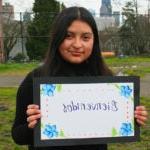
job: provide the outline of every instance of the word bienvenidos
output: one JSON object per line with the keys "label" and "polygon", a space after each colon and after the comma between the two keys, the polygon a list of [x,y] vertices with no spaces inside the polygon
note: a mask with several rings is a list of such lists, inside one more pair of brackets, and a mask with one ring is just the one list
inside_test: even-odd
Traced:
{"label": "word bienvenidos", "polygon": [[118,111],[117,102],[114,100],[110,101],[112,102],[103,103],[105,102],[99,103],[83,103],[75,102],[71,101],[70,104],[63,104],[63,112],[65,113],[69,112],[84,111],[114,111],[112,112]]}

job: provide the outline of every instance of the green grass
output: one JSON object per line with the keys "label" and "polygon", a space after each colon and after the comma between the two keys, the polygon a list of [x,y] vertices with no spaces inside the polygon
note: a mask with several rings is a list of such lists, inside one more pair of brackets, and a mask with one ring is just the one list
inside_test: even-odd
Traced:
{"label": "green grass", "polygon": [[6,110],[2,111],[0,111],[0,150],[25,150],[27,149],[23,146],[19,146],[14,143],[11,137],[11,127],[14,119],[15,113],[15,106],[16,100],[15,102],[16,92],[17,88],[0,88],[0,106],[4,106]]}
{"label": "green grass", "polygon": [[26,74],[34,68],[38,66],[39,63],[37,62],[33,62],[31,63],[12,63],[0,64],[0,75],[10,75],[8,76],[13,75],[24,75]]}
{"label": "green grass", "polygon": [[126,57],[122,58],[114,57],[112,58],[106,58],[105,60],[108,65],[115,66],[123,66],[128,65],[126,66],[131,65],[140,65],[138,64],[143,65],[146,63],[150,63],[150,57]]}
{"label": "green grass", "polygon": [[[109,144],[109,150],[150,150],[150,114],[146,125],[147,126],[141,127],[141,140],[138,142],[121,143],[113,144]],[[149,97],[145,98],[146,97],[141,97],[140,102],[141,100],[141,105],[147,106],[146,107],[148,111],[149,109],[149,114],[150,112],[150,99]]]}
{"label": "green grass", "polygon": [[108,65],[114,72],[115,73],[122,72],[124,74],[130,75],[134,75],[142,77],[146,75],[146,74],[150,74],[150,57],[131,57],[119,58],[113,57],[115,58],[106,58],[105,60]]}
{"label": "green grass", "polygon": [[[146,74],[150,74],[150,57],[131,57],[119,58],[115,57],[113,58],[106,58],[105,60],[108,65],[114,72],[115,73],[121,72],[125,74],[132,75],[137,75],[142,77],[146,75]],[[25,75],[34,68],[38,66],[39,64],[39,62],[34,62],[30,63],[12,63],[0,64],[0,75],[19,75]]]}
{"label": "green grass", "polygon": [[150,66],[146,66],[148,67],[139,67],[136,69],[132,69],[124,70],[124,73],[130,75],[135,75],[143,77],[144,76],[147,74],[150,74]]}
{"label": "green grass", "polygon": [[[15,102],[16,92],[17,88],[0,88],[0,106],[5,106],[6,110],[0,112],[0,150],[27,150],[26,146],[19,146],[14,143],[11,137],[11,132],[10,134],[12,124],[14,119],[15,113],[15,106],[16,100]],[[141,142],[130,143],[118,144],[109,144],[109,150],[148,150],[150,149],[150,145],[149,144],[149,149],[147,147],[150,140],[150,118],[149,119],[146,127],[142,127],[141,130]],[[141,104],[145,105],[148,108],[150,108],[150,98],[147,97],[147,98],[142,97],[141,100]]]}

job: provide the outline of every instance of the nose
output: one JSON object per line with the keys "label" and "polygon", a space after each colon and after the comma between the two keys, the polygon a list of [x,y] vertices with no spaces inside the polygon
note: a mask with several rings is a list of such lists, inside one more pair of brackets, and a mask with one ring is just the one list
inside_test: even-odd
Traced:
{"label": "nose", "polygon": [[82,46],[82,42],[80,38],[75,38],[73,42],[73,47],[78,48],[80,48]]}

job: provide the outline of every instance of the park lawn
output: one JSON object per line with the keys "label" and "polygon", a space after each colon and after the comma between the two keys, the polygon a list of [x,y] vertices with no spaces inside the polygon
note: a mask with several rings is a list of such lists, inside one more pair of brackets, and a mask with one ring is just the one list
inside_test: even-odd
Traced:
{"label": "park lawn", "polygon": [[[17,88],[0,88],[0,106],[4,106],[5,109],[2,111],[0,111],[0,150],[27,150],[26,146],[19,146],[15,144],[14,143],[11,137],[11,133],[10,132],[14,117],[15,113],[15,102],[16,92]],[[141,130],[141,142],[130,143],[120,144],[109,144],[109,150],[148,150],[150,149],[150,145],[148,145],[150,137],[150,117],[145,128],[142,127]],[[141,100],[141,104],[143,104],[148,108],[150,108],[150,98],[146,98],[142,97]]]}
{"label": "park lawn", "polygon": [[9,76],[18,75],[22,76],[22,75],[24,76],[25,75],[33,69],[39,65],[39,62],[31,62],[29,63],[12,63],[0,64],[0,75],[4,76],[4,75],[8,76],[9,74]]}
{"label": "park lawn", "polygon": [[112,69],[114,73],[120,73],[133,76],[134,75],[142,77],[146,75],[146,74],[150,74],[150,57],[131,57],[119,58],[116,57],[112,58],[106,58],[105,60],[107,65]]}
{"label": "park lawn", "polygon": [[[150,115],[149,116],[146,126],[142,127],[141,128],[141,137],[140,142],[123,143],[109,144],[109,149],[107,150],[150,150]],[[150,100],[150,99],[148,96],[147,98],[141,97],[141,105],[147,106],[146,107],[150,114]]]}
{"label": "park lawn", "polygon": [[128,68],[123,70],[123,73],[128,75],[132,75],[130,76],[134,75],[142,77],[146,75],[146,74],[150,74],[150,66],[146,66],[142,67],[140,66],[136,68]]}
{"label": "park lawn", "polygon": [[138,64],[143,65],[146,63],[150,63],[150,57],[139,57],[141,56],[131,57],[127,56],[123,58],[114,57],[110,58],[104,58],[107,64],[115,67],[116,66],[123,66],[128,65],[126,66],[131,65],[140,65]]}
{"label": "park lawn", "polygon": [[24,150],[28,149],[23,146],[19,146],[14,143],[11,137],[11,127],[14,119],[15,113],[15,106],[16,100],[15,102],[16,93],[17,89],[15,88],[0,88],[0,108],[4,107],[3,110],[0,111],[0,150]]}
{"label": "park lawn", "polygon": [[[142,77],[146,75],[146,74],[150,74],[150,58],[148,57],[128,57],[120,58],[115,57],[111,58],[105,58],[105,61],[108,66],[112,69],[115,74],[116,74],[119,72],[124,73],[122,74],[132,75],[136,75]],[[40,62],[31,62],[29,63],[12,63],[0,64],[0,76],[18,76],[16,75],[24,76],[29,72],[35,68],[39,66]]]}

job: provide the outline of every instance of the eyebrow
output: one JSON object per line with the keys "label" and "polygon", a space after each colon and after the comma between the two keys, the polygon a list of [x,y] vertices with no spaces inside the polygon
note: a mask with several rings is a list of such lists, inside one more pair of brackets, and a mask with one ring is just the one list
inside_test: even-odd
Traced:
{"label": "eyebrow", "polygon": [[[84,32],[82,34],[94,35],[93,34],[92,32]],[[68,29],[67,33],[75,34],[74,33],[76,32],[70,31]]]}

